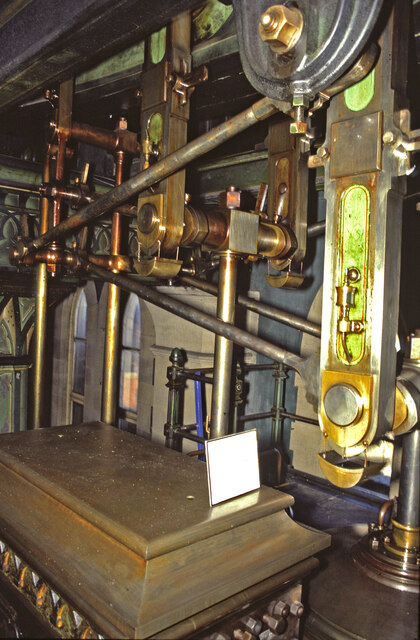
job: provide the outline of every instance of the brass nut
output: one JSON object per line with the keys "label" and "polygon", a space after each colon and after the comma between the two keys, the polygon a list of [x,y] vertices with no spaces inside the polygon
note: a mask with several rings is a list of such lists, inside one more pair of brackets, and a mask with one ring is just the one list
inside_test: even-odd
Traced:
{"label": "brass nut", "polygon": [[293,134],[306,134],[307,130],[307,123],[305,122],[292,122],[290,125],[290,133]]}
{"label": "brass nut", "polygon": [[283,5],[274,5],[269,8],[261,15],[259,27],[260,38],[269,45],[273,52],[282,55],[290,51],[295,47],[299,40],[302,32],[303,24],[303,18],[299,9],[292,7],[286,7]]}
{"label": "brass nut", "polygon": [[241,190],[234,186],[229,186],[226,190],[220,194],[219,199],[219,204],[222,209],[241,209]]}

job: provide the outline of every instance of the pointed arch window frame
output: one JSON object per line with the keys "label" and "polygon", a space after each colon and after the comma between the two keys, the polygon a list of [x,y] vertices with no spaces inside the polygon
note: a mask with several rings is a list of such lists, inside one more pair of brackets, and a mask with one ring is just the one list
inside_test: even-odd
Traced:
{"label": "pointed arch window frame", "polygon": [[138,388],[140,375],[141,355],[141,307],[139,298],[132,292],[126,302],[122,319],[121,347],[120,348],[120,371],[118,403],[118,427],[132,432],[136,432],[137,419],[139,409],[138,404]]}
{"label": "pointed arch window frame", "polygon": [[85,397],[86,358],[87,344],[87,299],[84,289],[80,289],[76,294],[73,303],[71,322],[70,343],[69,374],[69,398],[68,419],[71,424],[77,424],[83,421],[83,417]]}

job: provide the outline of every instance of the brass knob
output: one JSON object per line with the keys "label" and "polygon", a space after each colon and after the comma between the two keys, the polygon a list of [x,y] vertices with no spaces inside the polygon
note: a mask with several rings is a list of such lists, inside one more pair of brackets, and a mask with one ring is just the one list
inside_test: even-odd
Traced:
{"label": "brass knob", "polygon": [[259,30],[261,39],[268,44],[273,51],[278,54],[284,54],[290,51],[295,47],[299,40],[302,32],[303,24],[303,19],[302,14],[299,9],[292,7],[286,7],[283,5],[273,5],[262,14],[260,19]]}

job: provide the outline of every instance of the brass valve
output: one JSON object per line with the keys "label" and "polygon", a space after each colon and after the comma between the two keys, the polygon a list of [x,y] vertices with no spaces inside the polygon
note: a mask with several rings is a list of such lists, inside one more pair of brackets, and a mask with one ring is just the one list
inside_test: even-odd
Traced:
{"label": "brass valve", "polygon": [[299,40],[302,32],[303,24],[303,18],[299,9],[282,5],[273,5],[264,12],[260,18],[259,31],[261,39],[269,45],[273,52],[282,55],[289,52],[295,47]]}
{"label": "brass valve", "polygon": [[350,320],[349,317],[350,310],[355,307],[355,296],[357,292],[357,287],[351,285],[360,279],[360,274],[357,268],[348,268],[346,272],[343,286],[336,287],[336,303],[340,310],[338,319],[337,330],[341,337],[344,351],[348,362],[351,363],[352,357],[348,349],[346,341],[347,334],[352,333],[361,333],[364,329],[364,322],[357,320]]}

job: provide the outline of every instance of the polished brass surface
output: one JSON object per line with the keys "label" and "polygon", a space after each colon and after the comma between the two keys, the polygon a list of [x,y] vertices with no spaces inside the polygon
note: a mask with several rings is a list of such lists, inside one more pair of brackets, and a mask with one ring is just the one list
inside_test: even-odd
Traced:
{"label": "polished brass surface", "polygon": [[265,274],[265,277],[269,285],[275,288],[295,289],[299,287],[303,284],[304,278],[304,274],[287,271],[279,275]]}
{"label": "polished brass surface", "polygon": [[301,37],[303,26],[303,18],[301,12],[296,7],[287,7],[284,5],[273,5],[266,10],[260,18],[259,31],[261,39],[268,44],[275,53],[282,55],[292,50],[296,45]]}
{"label": "polished brass surface", "polygon": [[182,260],[177,260],[165,258],[159,258],[155,257],[153,258],[145,259],[133,262],[133,267],[136,272],[137,273],[142,276],[152,276],[157,278],[168,279],[176,277],[180,271],[182,266]]}
{"label": "polished brass surface", "polygon": [[[284,509],[294,501],[291,497],[266,487],[213,508],[209,507],[205,466],[197,461],[128,433],[100,423],[76,425],[3,435],[0,456],[0,537],[25,561],[58,593],[88,620],[97,631],[110,637],[155,637],[157,633],[201,611],[226,599],[283,571],[329,545],[329,536],[300,526],[288,517]],[[51,465],[53,458],[61,463]]]}
{"label": "polished brass surface", "polygon": [[318,459],[322,472],[329,481],[336,486],[343,488],[349,488],[358,484],[361,480],[378,473],[382,467],[382,463],[370,462],[361,458],[354,458],[350,460],[341,458],[335,451],[328,451],[326,452],[318,453]]}
{"label": "polished brass surface", "polygon": [[[108,424],[113,424],[116,419],[118,384],[118,363],[119,355],[118,351],[119,341],[120,306],[121,293],[119,287],[114,284],[109,284],[107,303],[104,356],[102,398],[101,419]],[[118,211],[114,211],[112,220],[111,241],[110,256],[119,256],[122,239],[122,217]],[[125,156],[123,151],[117,151],[115,158],[116,171],[115,180],[116,187],[122,184],[125,166]]]}
{"label": "polished brass surface", "polygon": [[[141,79],[142,102],[141,125],[141,135],[143,142],[143,169],[153,165],[159,159],[179,150],[187,141],[187,127],[189,115],[189,97],[195,81],[206,81],[207,73],[196,75],[197,70],[190,74],[191,59],[190,52],[190,42],[191,20],[190,14],[186,12],[177,17],[168,28],[162,59],[158,62],[153,62],[153,34],[146,42],[146,60]],[[183,232],[185,181],[185,171],[181,170],[168,177],[155,186],[154,193],[150,198],[143,196],[138,200],[139,224],[148,201],[155,207],[150,228],[146,225],[139,228],[138,236],[142,250],[149,255],[157,254],[171,257],[179,246]],[[160,123],[157,134],[153,125],[157,120]]]}
{"label": "polished brass surface", "polygon": [[[227,435],[229,428],[230,396],[232,369],[233,342],[221,336],[217,335],[215,339],[214,372],[212,392],[210,437],[215,438]],[[238,257],[228,251],[220,257],[217,311],[217,317],[225,322],[233,324],[234,320],[237,273],[237,265]]]}
{"label": "polished brass surface", "polygon": [[267,212],[270,220],[283,223],[293,232],[296,239],[296,250],[293,255],[294,262],[293,269],[297,271],[296,266],[300,264],[306,254],[307,230],[308,180],[307,153],[296,136],[290,135],[288,121],[280,118],[273,119],[269,127],[268,145],[269,149],[268,165],[269,187]]}
{"label": "polished brass surface", "polygon": [[[322,316],[323,335],[321,339],[321,371],[336,372],[335,382],[345,382],[344,371],[350,371],[355,375],[370,376],[368,395],[358,388],[365,401],[362,417],[356,424],[334,432],[325,422],[322,413],[322,397],[320,420],[338,449],[346,447],[346,455],[361,454],[366,446],[391,431],[394,423],[397,356],[394,339],[398,331],[398,306],[400,279],[402,206],[406,183],[398,178],[400,167],[389,143],[383,142],[383,134],[391,130],[397,137],[400,108],[405,103],[406,77],[403,71],[396,84],[391,71],[397,66],[405,70],[407,57],[407,37],[402,35],[407,24],[404,5],[389,14],[388,22],[379,39],[380,55],[367,83],[350,88],[358,100],[349,101],[349,89],[331,99],[328,110],[326,136],[323,146],[330,154],[324,163],[325,197],[327,202]],[[341,317],[336,305],[336,287],[343,287],[346,268],[357,267],[360,273],[354,300],[356,307],[350,311],[349,318]],[[347,335],[347,358],[341,345],[343,337]],[[339,328],[358,330],[340,336]],[[353,326],[346,324],[347,320],[355,322]]]}
{"label": "polished brass surface", "polygon": [[392,429],[394,434],[404,433],[403,426],[405,420],[406,420],[408,413],[407,405],[402,392],[397,385],[395,395],[394,423]]}
{"label": "polished brass surface", "polygon": [[[352,447],[367,440],[367,436],[370,426],[370,400],[371,396],[372,380],[371,376],[354,373],[329,371],[325,370],[322,374],[321,399],[320,412],[321,428],[338,448],[339,451],[346,450],[348,455],[354,455],[351,450]],[[334,386],[339,384],[348,385],[357,392],[358,402],[358,407],[353,420],[346,426],[341,426],[335,423],[329,418],[325,409],[324,400],[326,393]]]}
{"label": "polished brass surface", "polygon": [[419,551],[420,547],[420,527],[413,527],[401,524],[397,520],[393,519],[392,522],[392,538],[393,546],[405,550],[410,550],[410,549]]}
{"label": "polished brass surface", "polygon": [[142,196],[138,198],[137,213],[137,235],[140,248],[147,252],[157,246],[157,243],[161,243],[164,236],[165,230],[163,226],[164,206],[164,194],[151,194],[153,195]]}
{"label": "polished brass surface", "polygon": [[[46,329],[48,296],[47,265],[44,263],[39,263],[36,267],[36,286],[35,309],[34,336],[34,362],[32,398],[33,408],[32,427],[36,429],[40,428],[44,421],[45,376],[46,356],[45,352],[47,332]],[[40,233],[45,233],[48,229],[49,200],[43,197],[41,201],[40,222]],[[50,158],[47,153],[44,160],[43,175],[43,181],[48,182],[50,178]]]}

